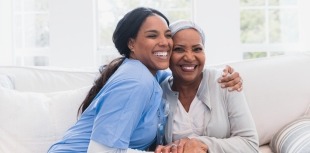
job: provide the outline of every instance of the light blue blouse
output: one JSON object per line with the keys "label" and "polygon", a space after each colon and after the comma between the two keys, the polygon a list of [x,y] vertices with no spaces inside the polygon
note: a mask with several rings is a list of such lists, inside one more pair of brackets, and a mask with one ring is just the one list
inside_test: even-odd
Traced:
{"label": "light blue blouse", "polygon": [[[90,139],[107,146],[115,148],[124,149],[130,148],[144,150],[154,142],[156,135],[158,125],[160,121],[159,119],[160,113],[159,109],[162,103],[162,90],[158,83],[158,81],[142,63],[136,60],[126,59],[118,69],[110,78],[88,108],[84,112],[74,126],[68,130],[62,140],[53,145],[48,152],[86,152]],[[163,76],[168,73],[164,73],[160,76]]]}

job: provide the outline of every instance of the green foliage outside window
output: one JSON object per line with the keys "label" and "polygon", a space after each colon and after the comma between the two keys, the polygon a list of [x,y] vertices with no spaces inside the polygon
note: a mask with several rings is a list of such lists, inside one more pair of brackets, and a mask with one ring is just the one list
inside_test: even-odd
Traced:
{"label": "green foliage outside window", "polygon": [[[241,44],[254,46],[252,50],[251,49],[243,53],[243,59],[266,57],[281,55],[285,54],[281,47],[277,48],[273,46],[278,46],[296,43],[299,41],[298,24],[298,15],[297,4],[298,0],[240,0],[240,40]],[[270,51],[258,51],[255,47],[262,48],[262,45]],[[269,47],[273,49],[267,48]]]}
{"label": "green foliage outside window", "polygon": [[240,29],[241,33],[240,39],[242,43],[264,43],[265,39],[265,21],[264,12],[261,10],[242,10],[240,14],[240,19],[241,25]]}

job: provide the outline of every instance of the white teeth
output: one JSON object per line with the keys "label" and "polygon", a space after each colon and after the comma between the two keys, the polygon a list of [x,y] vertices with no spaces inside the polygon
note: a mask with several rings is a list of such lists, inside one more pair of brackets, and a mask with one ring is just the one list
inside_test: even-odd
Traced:
{"label": "white teeth", "polygon": [[181,68],[188,70],[193,70],[194,68],[194,66],[184,66]]}
{"label": "white teeth", "polygon": [[168,52],[155,52],[154,55],[159,56],[167,56],[168,54]]}

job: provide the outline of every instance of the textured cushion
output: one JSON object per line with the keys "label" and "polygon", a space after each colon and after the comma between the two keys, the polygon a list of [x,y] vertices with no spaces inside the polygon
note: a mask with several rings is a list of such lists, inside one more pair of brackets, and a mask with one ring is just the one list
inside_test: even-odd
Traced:
{"label": "textured cushion", "polygon": [[302,118],[294,121],[288,124],[275,134],[271,141],[270,146],[273,151],[277,153],[310,153],[310,117],[304,117]]}
{"label": "textured cushion", "polygon": [[23,92],[1,88],[0,89],[0,122],[1,120],[0,129],[0,153],[41,153],[46,152],[50,145],[63,136],[64,132],[71,126],[74,124],[77,119],[77,110],[82,101],[85,97],[90,87],[78,88],[80,89],[48,93]]}

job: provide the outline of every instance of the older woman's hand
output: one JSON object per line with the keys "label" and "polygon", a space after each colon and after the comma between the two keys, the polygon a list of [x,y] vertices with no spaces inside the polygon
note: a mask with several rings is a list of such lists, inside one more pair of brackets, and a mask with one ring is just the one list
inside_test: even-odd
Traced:
{"label": "older woman's hand", "polygon": [[160,146],[162,145],[157,146],[155,153],[206,153],[208,149],[208,146],[200,141],[196,139],[192,138],[192,139],[187,138],[183,138],[183,139],[178,140],[170,144],[165,146]]}
{"label": "older woman's hand", "polygon": [[229,91],[235,91],[233,90],[241,91],[242,89],[243,81],[238,72],[234,72],[234,69],[228,65],[227,64],[224,70],[222,75],[218,80],[219,83],[221,83],[221,87],[224,88],[228,88]]}
{"label": "older woman's hand", "polygon": [[208,149],[208,146],[200,141],[194,138],[191,139],[184,144],[183,149],[183,153],[206,153]]}

